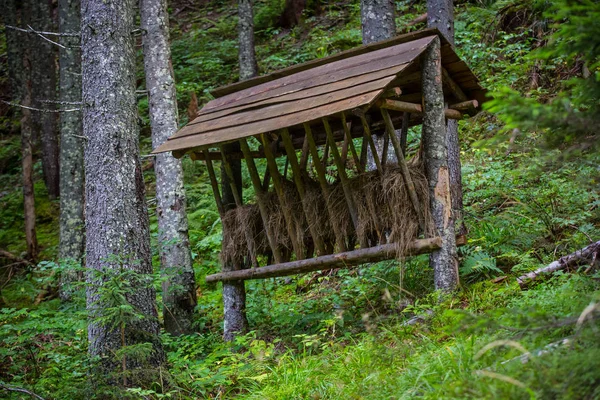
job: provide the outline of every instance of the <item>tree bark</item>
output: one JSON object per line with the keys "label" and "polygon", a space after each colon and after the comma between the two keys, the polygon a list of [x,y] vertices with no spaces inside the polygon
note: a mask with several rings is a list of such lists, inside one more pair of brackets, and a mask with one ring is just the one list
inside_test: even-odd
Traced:
{"label": "tree bark", "polygon": [[[87,140],[84,157],[85,163],[85,223],[87,236],[86,249],[87,283],[87,308],[91,318],[88,327],[89,351],[91,356],[101,356],[100,371],[107,373],[121,367],[113,355],[124,344],[152,343],[153,350],[147,361],[151,366],[160,366],[164,361],[164,354],[158,337],[159,325],[157,317],[155,293],[151,283],[135,285],[126,295],[127,302],[145,318],[134,320],[115,328],[100,321],[108,301],[101,291],[106,284],[107,275],[125,269],[130,270],[149,280],[152,271],[148,221],[144,183],[139,155],[139,133],[137,123],[137,108],[135,92],[135,50],[133,34],[135,17],[133,0],[110,2],[103,0],[81,0],[83,130]],[[125,366],[128,370],[141,368],[140,363],[128,357]]]}
{"label": "tree bark", "polygon": [[[164,323],[166,331],[174,335],[178,335],[192,332],[193,315],[196,303],[195,279],[189,244],[185,191],[183,181],[183,171],[181,161],[175,158],[169,153],[157,154],[155,162],[157,209],[161,266],[167,278],[163,283]],[[169,23],[166,0],[141,0],[140,4],[144,51],[144,63],[149,101],[153,148],[162,144],[178,129],[178,115],[175,82],[170,62],[171,56],[169,41]]]}
{"label": "tree bark", "polygon": [[442,83],[440,41],[437,37],[423,54],[422,65],[422,91],[424,98],[424,112],[422,130],[426,172],[429,184],[431,213],[434,221],[435,235],[442,238],[442,245],[440,249],[433,252],[430,257],[430,264],[434,272],[434,281],[436,290],[447,292],[455,290],[459,284],[457,252],[456,248],[455,231],[452,209],[449,172],[448,165],[447,132],[444,117],[444,101]]}
{"label": "tree bark", "polygon": [[[68,264],[82,265],[85,243],[84,214],[84,167],[83,163],[84,141],[82,137],[82,112],[67,112],[60,115],[60,129],[61,133],[60,148],[60,235],[59,258]],[[80,38],[71,36],[60,36],[60,44],[66,48],[60,48],[59,53],[60,72],[59,77],[60,102],[81,102],[81,61]],[[80,29],[80,0],[59,0],[59,33],[77,33]],[[72,290],[70,284],[79,279],[79,273],[68,269],[64,269],[61,277],[59,294],[63,302],[70,299]]]}
{"label": "tree bark", "polygon": [[552,273],[560,270],[590,263],[592,265],[596,264],[600,259],[600,240],[586,247],[566,256],[560,258],[559,260],[555,261],[544,267],[528,273],[517,278],[517,281],[521,289],[525,289],[531,282],[543,276],[547,276]]}
{"label": "tree bark", "polygon": [[[57,46],[37,35],[29,34],[32,47],[34,51],[32,58],[33,79],[32,102],[34,107],[42,109],[55,109],[57,80],[56,61],[56,55]],[[43,175],[50,199],[58,198],[60,191],[59,162],[59,147],[58,114],[53,112],[45,113],[36,112],[34,116],[34,134],[38,135],[41,143],[41,154]],[[37,30],[56,32],[53,19],[50,0],[34,0],[32,27]]]}
{"label": "tree bark", "polygon": [[240,71],[239,76],[240,80],[245,80],[253,77],[257,75],[257,64],[255,52],[253,14],[253,6],[251,0],[238,0],[238,26],[239,48],[239,67]]}
{"label": "tree bark", "polygon": [[[9,80],[12,100],[15,102],[20,103],[23,91],[23,54],[24,42],[16,30],[5,28]],[[16,0],[3,0],[2,5],[4,10],[3,19],[5,25],[18,26],[18,13]],[[14,112],[19,112],[16,107]]]}
{"label": "tree bark", "polygon": [[[368,44],[388,39],[396,35],[395,14],[395,3],[390,0],[361,0],[362,44]],[[384,135],[373,136],[373,140],[381,161],[382,158],[384,143]],[[369,146],[367,149],[366,170],[371,171],[376,169],[374,158],[371,150]],[[382,160],[382,164],[388,162],[392,163],[397,161],[394,152],[388,152],[387,160]]]}
{"label": "tree bark", "polygon": [[[463,200],[462,179],[460,155],[460,147],[458,131],[458,121],[454,120],[447,120],[448,161],[452,202],[452,208],[455,220],[459,225],[460,234],[466,234],[466,228],[463,222]],[[427,24],[429,28],[437,28],[452,45],[454,45],[454,23],[453,0],[427,0]]]}

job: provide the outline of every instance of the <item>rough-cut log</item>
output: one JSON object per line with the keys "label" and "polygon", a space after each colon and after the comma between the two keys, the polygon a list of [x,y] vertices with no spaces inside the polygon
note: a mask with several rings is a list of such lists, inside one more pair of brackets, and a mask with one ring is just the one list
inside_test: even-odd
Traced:
{"label": "rough-cut log", "polygon": [[[423,109],[420,104],[406,102],[397,100],[389,99],[385,99],[378,102],[378,107],[395,111],[407,112],[412,113],[418,115],[422,115]],[[444,110],[444,114],[447,119],[451,119],[460,120],[463,116],[461,112],[455,109],[449,108]]]}
{"label": "rough-cut log", "polygon": [[[266,266],[254,269],[236,271],[213,274],[206,277],[206,283],[221,281],[246,280],[259,279],[274,277],[278,277],[329,269],[338,268],[347,268],[366,263],[370,263],[395,258],[398,252],[397,245],[393,243],[387,244],[335,254],[322,256],[314,258]],[[429,253],[440,248],[442,241],[440,237],[435,238],[419,239],[414,241],[407,253],[409,255],[416,255]],[[459,237],[456,242],[460,244],[465,244],[465,237]]]}
{"label": "rough-cut log", "polygon": [[450,105],[449,108],[452,109],[467,113],[468,115],[472,116],[476,114],[477,112],[477,108],[479,104],[477,100],[469,100]]}
{"label": "rough-cut log", "polygon": [[598,262],[600,250],[600,240],[586,247],[559,259],[542,268],[536,270],[523,275],[517,278],[517,281],[522,289],[526,288],[529,283],[542,276],[546,276],[554,272],[567,268],[569,268],[588,263],[593,263]]}

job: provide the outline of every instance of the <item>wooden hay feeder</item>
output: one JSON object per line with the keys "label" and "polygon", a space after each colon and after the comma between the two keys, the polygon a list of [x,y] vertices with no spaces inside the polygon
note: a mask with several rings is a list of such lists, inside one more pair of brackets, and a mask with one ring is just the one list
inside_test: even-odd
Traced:
{"label": "wooden hay feeder", "polygon": [[[485,93],[466,64],[459,59],[450,45],[436,29],[430,29],[405,35],[292,67],[215,90],[215,98],[199,111],[198,116],[154,152],[171,151],[178,158],[189,152],[192,160],[205,160],[223,225],[222,272],[206,277],[207,282],[255,279],[351,266],[409,255],[428,253],[440,248],[442,241],[437,235],[430,213],[430,198],[439,194],[428,183],[423,165],[429,161],[418,153],[408,160],[405,156],[408,128],[424,123],[428,119],[459,119],[476,113]],[[238,173],[241,159],[245,161],[256,195],[254,203],[243,205]],[[213,161],[222,163],[228,188],[220,188]],[[233,195],[233,208],[223,202],[224,190]],[[449,194],[442,201],[449,201]]]}

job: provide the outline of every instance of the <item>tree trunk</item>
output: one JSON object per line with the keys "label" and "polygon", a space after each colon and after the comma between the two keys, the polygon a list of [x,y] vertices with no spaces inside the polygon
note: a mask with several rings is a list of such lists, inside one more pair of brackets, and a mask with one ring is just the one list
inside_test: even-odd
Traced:
{"label": "tree trunk", "polygon": [[[246,315],[246,298],[245,285],[244,281],[223,282],[224,323],[224,332],[223,337],[225,341],[232,341],[237,335],[247,332],[248,328],[248,323]],[[234,196],[229,179],[223,167],[221,169],[221,178],[223,195],[222,200],[225,213],[226,212],[236,207]],[[239,197],[242,198],[242,185],[241,164],[240,160],[230,160],[230,164],[232,169],[236,188],[238,192]],[[222,146],[226,153],[240,151],[240,144],[236,142]],[[222,264],[222,272],[234,271],[242,269],[244,265]]]}
{"label": "tree trunk", "polygon": [[[84,214],[84,167],[83,162],[84,140],[82,136],[82,112],[66,112],[60,114],[60,129],[61,133],[60,148],[60,235],[59,258],[68,264],[82,265],[85,245]],[[71,36],[60,36],[60,44],[66,48],[60,48],[59,52],[60,74],[60,101],[68,103],[81,102],[81,61],[80,38]],[[76,0],[59,0],[59,32],[64,33],[77,33],[80,29],[80,2]],[[62,300],[69,300],[71,295],[70,283],[77,281],[80,273],[66,269],[61,275],[60,288],[60,296]]]}
{"label": "tree trunk", "polygon": [[[454,215],[454,219],[459,225],[458,229],[460,234],[466,234],[466,228],[462,220],[463,200],[462,179],[460,155],[460,147],[458,131],[458,121],[454,120],[447,120],[448,160],[449,171],[452,200],[452,208]],[[453,0],[427,0],[427,23],[430,28],[436,27],[453,46],[454,44],[454,23]]]}
{"label": "tree trunk", "polygon": [[422,65],[422,91],[424,98],[424,112],[422,129],[423,143],[426,170],[430,191],[430,205],[435,227],[434,236],[442,237],[442,248],[431,253],[430,264],[434,272],[435,289],[449,292],[456,289],[459,283],[457,255],[454,222],[452,211],[450,183],[448,164],[447,134],[444,116],[444,101],[442,83],[440,41],[437,37],[423,54]]}
{"label": "tree trunk", "polygon": [[282,27],[287,29],[291,28],[295,26],[300,22],[302,14],[306,6],[307,0],[286,0],[282,14],[280,16],[278,25]]}
{"label": "tree trunk", "polygon": [[[28,259],[35,262],[38,254],[38,247],[36,233],[35,204],[33,178],[33,136],[31,111],[22,107],[20,124],[21,130],[22,172],[24,207],[24,225]],[[19,36],[15,30],[7,29],[7,49],[9,73],[13,100],[25,106],[31,106],[31,60],[30,39],[28,35]],[[19,19],[17,13],[17,2],[13,0],[5,0],[4,4],[5,8],[4,18],[6,25],[19,26]],[[30,23],[32,5],[31,0],[22,3],[21,10],[21,24],[25,25]]]}
{"label": "tree trunk", "polygon": [[[102,357],[99,366],[101,372],[113,372],[122,366],[113,353],[124,346],[152,342],[153,350],[146,361],[152,366],[160,366],[164,361],[164,354],[158,337],[159,327],[157,316],[155,292],[148,276],[152,272],[148,217],[145,199],[145,191],[139,154],[139,133],[137,123],[137,108],[135,92],[135,50],[133,34],[135,0],[108,2],[101,0],[83,0],[81,4],[83,123],[83,131],[88,140],[84,155],[85,171],[85,183],[86,266],[89,270],[87,277],[87,307],[91,319],[88,327],[89,355]],[[106,317],[107,297],[101,290],[107,286],[107,277],[122,270],[129,270],[137,273],[146,284],[136,284],[125,294],[126,302],[145,318],[131,320],[117,328],[102,322],[99,318]],[[139,361],[127,358],[125,366],[129,370],[143,367]]]}
{"label": "tree trunk", "polygon": [[363,44],[367,44],[381,41],[392,37],[396,35],[395,16],[395,5],[393,1],[387,0],[361,0],[361,13],[362,35],[362,40]]}
{"label": "tree trunk", "polygon": [[[362,44],[369,44],[391,38],[396,35],[395,14],[395,2],[388,0],[361,0]],[[374,134],[373,139],[377,152],[382,163],[388,162],[392,163],[397,161],[394,152],[388,152],[387,160],[382,160],[383,149],[384,145],[384,135],[376,136]],[[370,147],[367,148],[366,170],[371,171],[376,169],[374,158]]]}
{"label": "tree trunk", "polygon": [[[57,46],[37,35],[29,34],[33,51],[32,58],[33,78],[32,103],[36,108],[45,109],[55,109],[57,79],[56,62],[56,54]],[[34,117],[34,133],[39,135],[41,145],[42,167],[43,175],[50,199],[56,199],[59,195],[59,159],[58,114],[53,112],[43,113],[35,112]],[[37,30],[55,32],[50,0],[35,0],[34,5],[32,27]]]}
{"label": "tree trunk", "polygon": [[238,16],[239,56],[240,80],[245,80],[253,77],[257,75],[257,63],[255,54],[254,35],[253,12],[253,6],[251,0],[238,0]]}
{"label": "tree trunk", "polygon": [[[192,332],[193,315],[196,304],[195,280],[189,245],[188,226],[186,211],[186,199],[183,181],[183,171],[181,161],[175,158],[169,153],[163,153],[156,156],[155,162],[157,209],[161,266],[167,278],[163,283],[164,323],[166,331],[174,335],[178,335]],[[170,62],[171,55],[169,43],[169,23],[166,0],[141,0],[140,4],[144,51],[144,63],[149,101],[153,148],[162,144],[178,129],[178,117],[175,82]]]}

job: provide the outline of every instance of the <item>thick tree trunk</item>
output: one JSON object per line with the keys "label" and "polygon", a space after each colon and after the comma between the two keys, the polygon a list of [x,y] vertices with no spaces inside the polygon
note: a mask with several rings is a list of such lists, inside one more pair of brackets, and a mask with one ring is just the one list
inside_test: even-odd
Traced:
{"label": "thick tree trunk", "polygon": [[[466,234],[466,228],[462,221],[463,199],[459,136],[458,133],[458,121],[454,120],[447,120],[448,161],[452,199],[452,209],[454,213],[454,219],[459,225],[458,231],[462,234]],[[427,0],[427,23],[430,28],[436,27],[453,46],[454,44],[454,23],[453,0]]]}
{"label": "thick tree trunk", "polygon": [[[156,307],[155,292],[148,276],[152,271],[148,221],[144,183],[139,155],[139,137],[135,88],[135,50],[133,34],[135,17],[133,0],[110,2],[102,0],[83,0],[81,4],[83,123],[83,131],[88,140],[85,150],[85,223],[87,236],[86,249],[87,283],[87,306],[91,319],[88,327],[89,355],[102,357],[99,367],[102,372],[113,372],[121,366],[114,354],[123,344],[130,345],[150,342],[154,346],[147,362],[152,366],[158,366],[164,362],[164,354],[158,337],[159,329]],[[124,269],[137,273],[141,278],[125,295],[126,301],[144,318],[131,320],[117,328],[102,322],[99,318],[106,317],[107,297],[101,290],[107,285],[107,277]],[[139,360],[127,359],[124,367],[131,371],[141,367]]]}
{"label": "thick tree trunk", "polygon": [[424,98],[424,112],[422,129],[423,143],[426,170],[430,191],[430,205],[435,227],[435,236],[442,237],[442,247],[431,254],[430,263],[434,272],[435,289],[448,292],[457,288],[459,282],[458,267],[454,222],[452,210],[450,183],[448,164],[447,134],[444,113],[444,101],[442,83],[440,41],[437,37],[423,54],[422,65],[422,91]]}
{"label": "thick tree trunk", "polygon": [[[169,152],[155,156],[157,210],[161,266],[167,278],[163,283],[164,322],[165,328],[170,334],[177,335],[192,332],[193,315],[196,304],[195,280],[189,245],[188,226],[186,211],[186,200],[181,161],[175,158]],[[178,129],[178,117],[175,82],[170,62],[171,55],[169,43],[169,23],[166,0],[141,0],[140,4],[144,51],[144,63],[149,101],[153,148],[162,144]]]}
{"label": "thick tree trunk", "polygon": [[[8,67],[8,71],[10,83],[12,101],[20,103],[23,91],[23,48],[24,42],[17,31],[13,29],[5,28],[6,44]],[[4,10],[2,14],[4,25],[16,26],[19,24],[18,19],[18,14],[16,0],[3,0],[1,4]],[[17,107],[14,112],[18,112]]]}
{"label": "thick tree trunk", "polygon": [[[59,256],[62,261],[78,265],[82,264],[85,245],[84,214],[84,168],[83,161],[84,141],[82,134],[82,112],[66,112],[60,114],[60,129],[61,133],[60,150],[60,237]],[[60,44],[66,48],[60,48],[59,52],[60,74],[60,102],[76,103],[81,101],[81,61],[80,38],[71,36],[60,36]],[[77,33],[80,29],[80,0],[59,0],[59,32],[64,33]],[[70,283],[78,280],[79,272],[67,270],[63,270],[60,285],[60,296],[62,300],[69,300],[71,295]]]}
{"label": "thick tree trunk", "polygon": [[[395,14],[395,3],[390,0],[361,0],[362,44],[368,44],[388,39],[396,35]],[[394,152],[388,152],[387,160],[382,160],[382,156],[384,144],[384,136],[375,136],[374,134],[373,138],[379,157],[382,163],[388,162],[393,163],[397,161]],[[367,148],[366,170],[371,171],[376,169],[374,158],[370,147]],[[399,138],[399,132],[397,134]]]}
{"label": "thick tree trunk", "polygon": [[[232,341],[236,335],[245,333],[248,329],[248,323],[246,315],[246,298],[245,285],[244,281],[223,282],[224,323],[224,330],[223,337],[225,341]],[[225,212],[236,207],[234,196],[229,179],[223,167],[221,169],[221,179],[223,195],[222,200]],[[242,185],[241,164],[240,160],[230,160],[230,162],[233,173],[235,184],[239,197],[242,198]],[[240,152],[240,146],[237,142],[223,146],[223,151],[228,152]],[[225,272],[240,270],[244,267],[243,265],[223,264],[222,271]]]}
{"label": "thick tree trunk", "polygon": [[[57,80],[56,61],[56,52],[58,47],[39,36],[30,34],[31,41],[34,52],[32,56],[33,80],[32,103],[36,108],[47,109],[55,109]],[[42,167],[43,175],[50,199],[58,198],[60,190],[59,163],[58,113],[34,113],[34,133],[39,135],[41,145]],[[56,31],[53,20],[50,0],[35,0],[34,5],[34,19],[32,23],[33,28],[40,31]]]}
{"label": "thick tree trunk", "polygon": [[252,0],[238,0],[238,18],[239,56],[240,80],[245,80],[253,77],[257,75],[257,63],[255,54],[254,35],[253,12]]}

